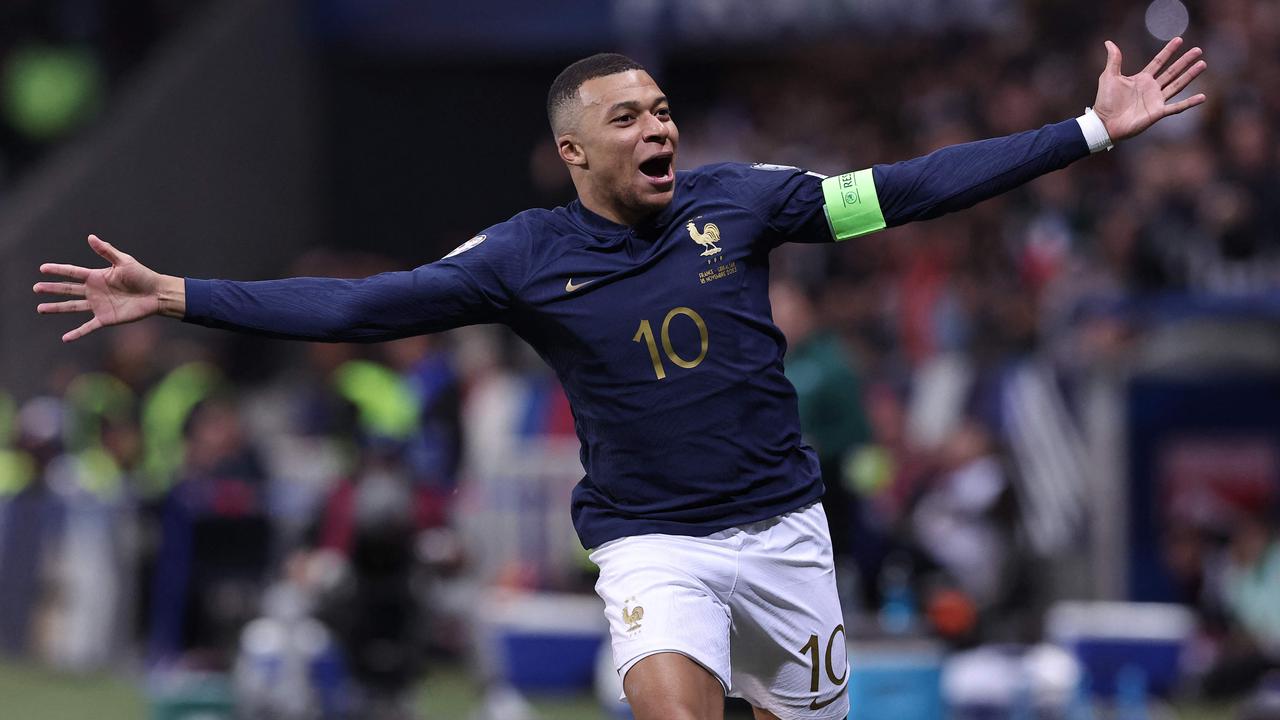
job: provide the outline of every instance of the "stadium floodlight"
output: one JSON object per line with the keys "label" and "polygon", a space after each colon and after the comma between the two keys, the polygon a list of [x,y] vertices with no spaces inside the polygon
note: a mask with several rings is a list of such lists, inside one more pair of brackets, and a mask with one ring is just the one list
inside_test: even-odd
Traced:
{"label": "stadium floodlight", "polygon": [[1181,0],[1154,0],[1148,5],[1145,15],[1145,27],[1151,35],[1163,41],[1167,41],[1184,33],[1189,25],[1189,14],[1187,8]]}

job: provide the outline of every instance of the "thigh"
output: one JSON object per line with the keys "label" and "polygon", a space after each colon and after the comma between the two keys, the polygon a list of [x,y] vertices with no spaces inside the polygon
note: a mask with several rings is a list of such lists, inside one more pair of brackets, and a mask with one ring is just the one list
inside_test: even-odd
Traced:
{"label": "thigh", "polygon": [[616,667],[623,676],[624,691],[628,690],[627,677],[639,661],[659,653],[675,653],[690,659],[718,681],[721,696],[730,686],[729,611],[724,599],[732,586],[734,563],[731,553],[695,539],[666,536],[638,536],[608,543],[590,555],[601,571],[595,589],[604,602]]}
{"label": "thigh", "polygon": [[837,594],[829,535],[821,504],[783,516],[779,522],[751,535],[741,558],[741,578],[730,603],[733,620],[731,631],[733,695],[745,698],[755,707],[785,718],[812,718],[822,720],[845,717],[848,713],[846,635]]}
{"label": "thigh", "polygon": [[662,652],[645,657],[634,664],[624,678],[624,690],[636,720],[722,720],[724,713],[724,691],[720,681],[698,663],[680,653]]}

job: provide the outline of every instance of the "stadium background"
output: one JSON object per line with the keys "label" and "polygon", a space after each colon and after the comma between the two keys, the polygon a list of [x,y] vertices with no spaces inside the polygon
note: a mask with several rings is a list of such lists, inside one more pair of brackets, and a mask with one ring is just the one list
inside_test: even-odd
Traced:
{"label": "stadium background", "polygon": [[[1175,603],[1194,619],[1176,676],[1119,674],[1093,680],[1115,702],[1153,690],[1153,707],[1225,718],[1248,712],[1262,672],[1280,658],[1280,402],[1280,138],[1280,2],[1134,2],[646,0],[446,3],[230,0],[13,0],[0,9],[0,481],[0,716],[53,718],[179,712],[182,678],[214,679],[236,660],[243,623],[263,615],[287,627],[313,601],[335,635],[386,646],[371,670],[349,656],[345,675],[380,678],[427,717],[517,717],[531,709],[507,686],[493,636],[521,623],[590,635],[600,623],[580,597],[593,582],[568,524],[567,493],[580,472],[569,413],[553,377],[509,334],[487,327],[375,347],[289,345],[151,321],[62,346],[68,322],[35,316],[30,288],[41,260],[95,263],[82,238],[93,231],[165,273],[250,279],[295,274],[360,275],[432,261],[482,228],[527,207],[559,205],[572,197],[541,113],[548,83],[565,64],[592,51],[618,49],[647,64],[670,97],[682,131],[681,168],[724,159],[791,164],[830,174],[1074,116],[1091,100],[1106,37],[1121,44],[1130,73],[1178,28],[1207,51],[1206,106],[1162,123],[1144,137],[962,214],[831,247],[784,247],[775,253],[775,310],[793,345],[788,361],[811,435],[843,513],[842,574],[856,661],[894,648],[922,667],[995,642],[1038,642],[1051,615],[1077,632],[1101,631],[1064,610],[1063,599]],[[531,699],[544,718],[604,716],[593,694],[568,682],[568,700]],[[1030,690],[1012,689],[1002,702],[1015,714]],[[1176,612],[1155,634],[1183,627]]]}

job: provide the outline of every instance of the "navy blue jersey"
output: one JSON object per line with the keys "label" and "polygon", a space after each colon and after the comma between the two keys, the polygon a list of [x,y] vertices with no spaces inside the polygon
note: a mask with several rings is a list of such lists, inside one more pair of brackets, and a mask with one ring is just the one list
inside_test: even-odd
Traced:
{"label": "navy blue jersey", "polygon": [[[503,322],[533,346],[558,375],[573,408],[585,475],[573,493],[572,516],[583,545],[592,548],[614,538],[647,533],[701,535],[782,514],[819,499],[824,491],[815,454],[801,439],[795,391],[783,375],[784,337],[772,323],[768,295],[769,251],[783,241],[831,241],[821,176],[782,166],[721,164],[678,173],[672,204],[638,227],[617,225],[575,202],[553,210],[530,210],[483,231],[445,258],[419,268],[357,280],[306,278],[257,282],[187,280],[187,321],[290,338],[337,341],[377,341],[476,323]],[[1077,123],[1070,121],[1019,135],[947,148],[924,158],[873,168],[874,181],[887,226],[962,208],[1089,153]]]}

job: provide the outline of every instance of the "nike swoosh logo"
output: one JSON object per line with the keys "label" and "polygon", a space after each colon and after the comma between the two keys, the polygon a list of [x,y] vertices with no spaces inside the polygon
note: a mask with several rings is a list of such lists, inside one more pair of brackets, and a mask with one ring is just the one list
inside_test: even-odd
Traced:
{"label": "nike swoosh logo", "polygon": [[812,710],[819,710],[831,704],[844,695],[844,687],[842,683],[840,691],[826,700],[820,702],[816,698],[810,703],[809,708]]}
{"label": "nike swoosh logo", "polygon": [[573,292],[595,281],[594,279],[575,285],[572,280],[572,278],[569,278],[565,286],[566,292]]}

